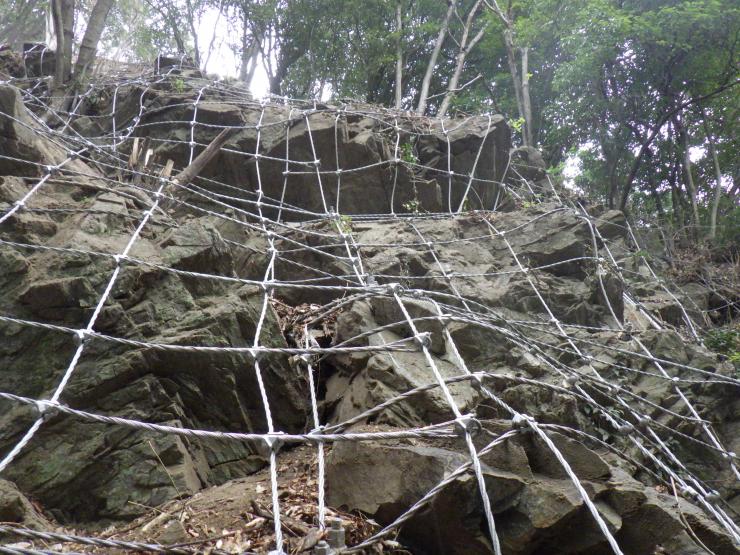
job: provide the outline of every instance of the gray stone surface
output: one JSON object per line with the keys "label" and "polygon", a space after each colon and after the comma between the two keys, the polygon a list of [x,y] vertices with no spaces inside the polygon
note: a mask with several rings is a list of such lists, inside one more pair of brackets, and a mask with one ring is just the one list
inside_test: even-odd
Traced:
{"label": "gray stone surface", "polygon": [[[281,197],[304,212],[289,210],[275,226],[275,280],[341,285],[356,278],[339,230],[353,238],[367,278],[380,285],[399,283],[401,302],[420,332],[430,332],[429,359],[420,351],[334,353],[315,361],[321,422],[339,424],[415,388],[436,383],[433,365],[444,380],[482,371],[484,385],[506,404],[544,424],[568,426],[591,434],[598,442],[548,431],[627,553],[698,553],[670,497],[641,465],[653,464],[562,378],[565,365],[590,378],[594,370],[619,387],[625,403],[653,419],[655,429],[689,471],[715,485],[730,507],[740,511],[740,493],[724,458],[685,435],[705,439],[672,385],[641,352],[634,337],[618,333],[618,324],[628,322],[652,354],[723,377],[736,376],[736,369],[669,327],[683,324],[675,299],[666,299],[629,243],[622,213],[590,206],[598,239],[582,217],[547,198],[541,203],[518,200],[499,189],[511,144],[508,130],[501,116],[451,120],[447,135],[435,121],[413,141],[407,119],[400,122],[401,140],[420,164],[393,164],[395,131],[379,108],[351,104],[339,124],[333,113],[305,106],[266,106],[259,147],[254,129],[241,129],[195,183],[172,192],[179,204],[165,197],[129,253],[148,264],[125,262],[95,325],[96,332],[130,340],[165,344],[252,347],[263,304],[263,291],[255,285],[198,277],[195,273],[262,281],[269,263],[268,244],[252,205],[258,170],[267,196],[264,214],[277,216],[270,203]],[[57,520],[98,525],[133,518],[148,507],[253,473],[266,464],[258,448],[248,443],[204,441],[88,422],[58,414],[50,417],[2,477],[0,496],[18,520],[32,518],[25,494]],[[61,400],[71,407],[155,423],[214,430],[265,432],[267,426],[253,360],[246,353],[157,350],[91,338]],[[484,477],[506,554],[603,554],[609,549],[571,481],[551,451],[532,434],[523,434],[481,458]],[[50,181],[30,210],[21,210],[1,226],[2,239],[113,255],[122,251],[153,200],[139,182],[114,177],[113,186],[95,165],[73,160],[74,178]],[[336,442],[328,456],[328,504],[368,515],[383,525],[392,521],[470,456],[461,440]],[[115,267],[111,256],[0,246],[0,313],[78,329],[86,325]],[[326,302],[345,303],[312,337],[322,345],[377,346],[414,337],[401,308],[390,293],[352,298],[341,290],[277,289],[261,326],[260,345],[294,347],[302,336],[300,314],[316,315]],[[402,528],[400,539],[419,553],[489,554],[491,549],[475,477],[467,472]],[[0,326],[0,390],[34,398],[50,396],[76,350],[72,334],[3,322]],[[119,124],[132,121],[142,101],[147,108],[137,135],[151,138],[156,157],[186,166],[194,90],[164,81],[145,90],[137,83],[122,84],[116,109]],[[44,172],[44,165],[61,163],[69,153],[43,137],[26,113],[16,90],[0,86],[0,142],[2,152],[38,165],[0,159],[0,214],[8,210]],[[260,366],[276,429],[297,434],[313,429],[305,368],[283,353],[263,357]],[[740,452],[737,390],[718,380],[698,380],[694,371],[666,365],[671,376],[692,378],[681,387],[731,451]],[[444,394],[436,387],[404,399],[347,430],[397,430],[450,421],[454,417]],[[473,439],[478,449],[511,427],[510,415],[467,380],[448,387],[460,413],[475,415],[487,430]],[[235,104],[216,87],[198,106],[199,138],[206,144],[221,125],[256,124],[262,115],[258,105]],[[0,400],[0,455],[8,452],[38,415],[29,407]],[[717,554],[733,553],[729,539],[694,502],[681,497],[681,510],[697,534]],[[71,127],[90,138],[109,132],[111,121],[93,116],[110,109],[110,96],[102,95],[95,106],[84,104]],[[500,194],[499,212],[468,211],[454,218],[429,217],[428,212],[457,208],[468,185],[486,205]],[[539,152],[517,148],[514,158],[521,174],[540,185],[545,176]],[[711,293],[696,284],[684,287],[679,297],[694,299],[693,316],[716,305]],[[583,379],[590,394],[616,414],[632,418],[605,387]],[[595,358],[591,369],[556,331],[549,312],[565,326],[571,339]],[[409,212],[412,200],[418,212],[413,218],[362,218],[362,214]],[[343,220],[307,221],[338,202]],[[284,180],[286,146],[296,172]],[[613,256],[626,273],[594,260]],[[650,328],[646,313],[663,322],[660,330]],[[453,318],[440,322],[435,302]],[[320,160],[321,188],[312,161]],[[503,231],[517,259],[494,229]],[[645,307],[625,301],[625,291]],[[484,154],[472,171],[480,145]],[[342,175],[335,174],[337,151]],[[84,211],[57,211],[71,205]]]}
{"label": "gray stone surface", "polygon": [[[14,523],[35,529],[48,529],[49,522],[18,489],[13,483],[6,480],[0,480],[0,522],[7,523]],[[2,533],[0,535],[0,542],[3,538]]]}

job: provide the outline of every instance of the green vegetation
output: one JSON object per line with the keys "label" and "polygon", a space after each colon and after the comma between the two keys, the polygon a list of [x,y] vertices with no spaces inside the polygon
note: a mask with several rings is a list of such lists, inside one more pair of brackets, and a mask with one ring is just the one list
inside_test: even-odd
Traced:
{"label": "green vegetation", "polygon": [[173,79],[171,85],[172,83],[172,90],[177,93],[180,94],[184,92],[186,88],[185,82],[182,78],[178,77],[174,79]]}
{"label": "green vegetation", "polygon": [[418,164],[418,159],[415,154],[413,145],[410,143],[404,143],[400,145],[401,155],[401,160],[408,163],[414,164]]}
{"label": "green vegetation", "polygon": [[707,332],[704,338],[705,345],[716,352],[725,356],[738,367],[740,368],[740,324],[733,324],[728,326],[711,330]]}
{"label": "green vegetation", "polygon": [[[266,69],[269,92],[297,98],[328,96],[357,99],[427,115],[451,114],[457,111],[502,113],[512,129],[515,143],[539,148],[556,179],[570,179],[584,199],[627,211],[635,223],[659,224],[672,248],[687,249],[706,245],[726,256],[740,252],[740,132],[740,81],[736,72],[740,45],[740,4],[733,0],[542,0],[485,1],[467,0],[259,0],[99,0],[84,2],[61,1],[64,10],[72,10],[75,32],[92,26],[91,42],[102,25],[92,24],[94,13],[107,14],[97,51],[149,66],[157,52],[186,54],[200,67],[221,56],[211,55],[214,43],[204,44],[198,29],[217,14],[221,25],[230,30],[223,47],[236,54],[236,66],[205,69],[234,74],[247,83],[255,80],[256,67]],[[39,35],[47,2],[10,0],[0,11],[0,39],[16,44]],[[418,163],[413,144],[403,143],[399,157],[408,164]],[[172,89],[180,93],[185,87],[174,79]],[[80,44],[68,52],[90,52]]]}
{"label": "green vegetation", "polygon": [[352,233],[352,218],[347,215],[340,215],[334,222],[334,226],[338,233],[348,234]]}
{"label": "green vegetation", "polygon": [[402,204],[402,206],[407,212],[417,214],[419,213],[421,208],[421,204],[417,197]]}

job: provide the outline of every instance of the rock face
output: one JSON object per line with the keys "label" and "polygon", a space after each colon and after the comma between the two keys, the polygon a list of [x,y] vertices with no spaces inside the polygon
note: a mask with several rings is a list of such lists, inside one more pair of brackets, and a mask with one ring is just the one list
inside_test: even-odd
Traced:
{"label": "rock face", "polygon": [[[308,218],[326,213],[330,209],[349,214],[374,214],[420,210],[435,212],[459,207],[467,191],[467,207],[488,206],[499,192],[497,184],[504,175],[510,144],[509,131],[502,116],[476,117],[459,120],[446,129],[430,119],[420,130],[410,118],[389,116],[377,107],[351,104],[338,114],[321,106],[292,107],[275,105],[238,106],[228,91],[215,88],[196,104],[189,84],[187,92],[174,91],[170,80],[147,85],[125,85],[119,89],[114,107],[112,95],[100,94],[94,106],[87,106],[90,113],[77,119],[74,126],[82,134],[93,137],[109,129],[111,122],[98,117],[115,109],[123,120],[140,117],[134,135],[149,138],[154,152],[163,159],[172,158],[177,166],[184,167],[190,159],[191,121],[198,121],[198,145],[208,144],[219,131],[219,126],[260,126],[240,131],[231,139],[224,150],[205,170],[198,181],[214,192],[232,195],[236,186],[242,195],[261,187],[268,197],[300,210],[282,210],[281,217],[290,220]],[[139,116],[142,101],[148,108]],[[274,210],[266,210],[272,218],[278,213]],[[194,71],[184,70],[187,77]]]}
{"label": "rock face", "polygon": [[17,488],[14,484],[5,480],[0,480],[0,521],[7,523],[16,523],[28,527],[36,529],[43,529],[48,528],[49,522],[36,510],[32,504]]}
{"label": "rock face", "polygon": [[[142,505],[154,506],[179,493],[183,494],[248,473],[263,464],[247,445],[231,443],[224,445],[194,444],[182,439],[89,423],[71,426],[69,419],[60,415],[50,419],[5,475],[44,503],[55,516],[63,520],[117,519],[140,514]],[[114,343],[92,341],[87,347],[62,398],[70,406],[133,419],[194,428],[252,431],[265,430],[265,416],[250,356],[236,353],[191,354],[177,351],[136,350]],[[94,328],[99,332],[151,343],[251,346],[262,306],[262,294],[253,286],[232,287],[217,281],[202,281],[134,264],[123,267]],[[113,192],[95,193],[107,184],[101,177],[91,177],[69,185],[50,184],[45,199],[33,205],[39,212],[23,210],[5,223],[3,239],[115,254],[122,252],[150,199],[139,190],[122,185]],[[41,320],[75,329],[85,327],[116,266],[111,258],[77,253],[4,248],[0,276],[3,283],[2,312],[22,318]],[[54,389],[76,349],[70,334],[2,323],[0,389],[39,399]],[[198,218],[177,224],[159,211],[129,254],[173,269],[234,276],[233,255],[212,223]],[[303,380],[278,356],[262,364],[266,385],[282,409],[275,414],[275,425],[286,431],[300,431],[304,423]],[[11,446],[36,417],[34,410],[2,402],[0,444]],[[27,143],[23,137],[33,129],[28,119],[15,126],[6,121],[5,135],[14,155],[45,152],[52,147],[37,139]],[[14,177],[3,177],[0,205],[3,214],[29,189],[29,184]],[[270,308],[262,325],[261,345],[277,347],[286,346]],[[91,210],[79,214],[55,213],[54,208],[83,204]],[[14,96],[6,87],[0,98]],[[59,161],[61,153],[47,161]]]}
{"label": "rock face", "polygon": [[[717,506],[731,515],[740,510],[737,482],[729,463],[740,449],[737,370],[688,338],[686,322],[710,305],[684,309],[686,294],[698,299],[705,292],[690,289],[653,300],[662,289],[635,251],[622,213],[594,207],[588,214],[557,201],[539,153],[530,148],[511,151],[510,133],[501,115],[433,121],[362,105],[281,105],[252,101],[239,87],[205,81],[197,71],[166,59],[151,78],[103,85],[81,99],[76,115],[64,129],[41,128],[29,116],[14,85],[0,88],[0,391],[30,399],[49,399],[67,370],[73,370],[59,400],[66,406],[93,414],[201,430],[265,433],[270,427],[294,435],[314,429],[306,363],[313,364],[319,420],[336,431],[399,432],[440,425],[443,435],[327,443],[327,498],[330,506],[360,512],[388,526],[471,458],[469,444],[452,433],[455,411],[476,418],[483,430],[471,436],[504,554],[602,554],[611,549],[557,455],[538,435],[513,426],[512,414],[526,414],[540,424],[576,476],[624,553],[701,553],[696,537],[716,554],[735,553],[729,529],[705,509]],[[264,449],[256,442],[215,441],[102,422],[50,411],[32,440],[3,472],[0,494],[17,522],[33,514],[21,491],[59,521],[95,524],[131,519],[148,507],[253,473],[266,465]],[[476,474],[462,471],[401,527],[399,540],[414,553],[488,554],[493,552]],[[6,456],[40,414],[35,406],[6,396],[0,399],[0,456]],[[220,153],[192,183],[160,181],[157,174],[169,158],[180,171],[226,126],[240,127]],[[75,335],[95,319],[78,360]],[[280,349],[256,357],[248,352],[254,346]],[[491,449],[485,446],[513,429],[517,432]],[[294,349],[307,345],[313,350],[302,357]]]}
{"label": "rock face", "polygon": [[[492,452],[483,462],[482,470],[503,551],[512,554],[549,553],[611,553],[603,534],[588,514],[581,496],[546,446],[529,435]],[[441,448],[414,442],[409,444],[341,443],[333,449],[329,462],[329,503],[337,507],[353,507],[384,522],[391,522],[457,468],[470,460],[461,453],[465,445],[452,445]],[[552,438],[580,478],[589,495],[625,553],[653,553],[659,545],[669,553],[702,553],[676,515],[674,497],[648,489],[620,468],[609,466],[615,460],[586,449],[582,444],[554,433]],[[491,554],[477,483],[472,475],[464,473],[404,526],[404,537],[414,553]],[[706,522],[693,506],[681,500],[682,510],[687,506],[689,518],[702,521],[701,538],[716,553],[735,553],[735,548],[718,527]],[[357,486],[366,483],[376,484],[372,489]]]}

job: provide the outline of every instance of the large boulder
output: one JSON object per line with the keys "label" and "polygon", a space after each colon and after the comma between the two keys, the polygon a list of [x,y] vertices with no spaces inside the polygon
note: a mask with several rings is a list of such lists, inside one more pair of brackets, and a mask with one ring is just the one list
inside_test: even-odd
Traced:
{"label": "large boulder", "polygon": [[[328,503],[343,509],[361,511],[384,525],[392,523],[443,481],[448,483],[402,526],[400,539],[415,552],[434,554],[490,554],[494,552],[486,532],[487,527],[476,479],[471,469],[451,481],[446,478],[471,459],[464,442],[449,443],[443,448],[416,441],[378,444],[341,442],[333,448],[327,462]],[[481,469],[501,546],[505,554],[551,553],[555,554],[610,553],[605,536],[586,507],[583,498],[547,446],[530,434],[507,441],[482,458]],[[658,494],[577,441],[553,433],[552,438],[557,448],[573,470],[610,531],[627,553],[702,553],[690,534],[680,523],[672,496]],[[730,555],[736,549],[721,529],[691,503],[681,500],[681,511],[690,518],[693,528],[713,552]],[[493,428],[501,432],[506,428],[496,423]],[[478,438],[479,449],[485,444]]]}
{"label": "large boulder", "polygon": [[[221,125],[243,127],[203,172],[196,184],[216,193],[249,199],[260,184],[268,199],[264,211],[273,218],[278,212],[268,207],[281,201],[299,210],[284,209],[281,214],[283,219],[302,219],[327,212],[330,207],[344,214],[456,210],[466,195],[468,208],[490,207],[500,192],[498,183],[503,179],[510,146],[510,134],[504,118],[499,115],[449,120],[445,128],[437,122],[417,139],[414,118],[379,117],[363,113],[371,106],[359,104],[346,105],[338,112],[336,106],[297,107],[249,102],[241,106],[234,103],[228,93],[215,85],[204,95],[190,81],[179,76],[179,70],[167,80],[161,80],[154,86],[124,85],[116,96],[117,125],[125,129],[126,121],[138,124],[134,134],[142,138],[148,137],[156,154],[163,159],[170,158],[183,167],[202,146],[191,145],[191,122],[195,121],[199,145],[207,144],[218,132]],[[73,126],[83,135],[95,137],[108,130],[109,122],[98,117],[113,110],[113,93],[102,89],[94,106],[84,104]],[[197,194],[188,199],[197,204],[203,204],[203,198]],[[142,102],[147,106],[139,116]]]}
{"label": "large boulder", "polygon": [[[0,522],[7,523],[16,523],[28,528],[39,529],[43,529],[49,527],[49,522],[26,497],[18,489],[13,483],[6,480],[0,480]],[[0,533],[0,540],[2,536]]]}

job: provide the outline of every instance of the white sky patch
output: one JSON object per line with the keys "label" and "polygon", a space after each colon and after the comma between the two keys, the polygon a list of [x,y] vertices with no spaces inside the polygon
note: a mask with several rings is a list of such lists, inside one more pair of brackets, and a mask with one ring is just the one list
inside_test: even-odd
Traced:
{"label": "white sky patch", "polygon": [[[236,31],[230,29],[227,19],[215,8],[208,8],[204,12],[199,22],[197,31],[202,60],[205,65],[203,70],[208,73],[215,74],[224,78],[228,77],[237,78],[240,61],[239,53],[233,49],[231,45],[241,45],[241,38]],[[256,98],[261,98],[269,94],[269,80],[263,63],[258,63],[249,89]],[[213,47],[209,54],[211,43]]]}
{"label": "white sky patch", "polygon": [[702,146],[689,147],[689,158],[692,163],[696,163],[705,157],[707,153],[707,149]]}
{"label": "white sky patch", "polygon": [[580,145],[576,153],[570,154],[566,157],[562,174],[564,179],[563,184],[565,187],[579,194],[584,194],[583,190],[575,184],[575,178],[579,176],[582,172],[582,161],[580,155],[583,152],[593,149],[596,145],[592,142],[588,142]]}

